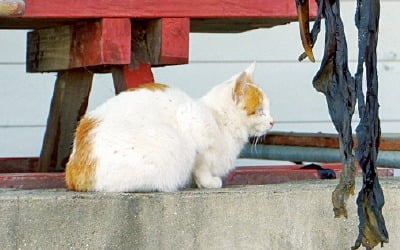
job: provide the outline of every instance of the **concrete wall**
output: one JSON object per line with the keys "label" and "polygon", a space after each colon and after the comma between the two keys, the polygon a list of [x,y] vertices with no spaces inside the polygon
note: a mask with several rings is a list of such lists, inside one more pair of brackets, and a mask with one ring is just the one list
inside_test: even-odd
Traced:
{"label": "concrete wall", "polygon": [[[250,249],[331,250],[350,249],[358,235],[358,222],[354,198],[348,201],[349,219],[334,219],[330,197],[337,181],[317,181],[311,182],[204,190],[187,190],[175,193],[83,193],[67,192],[63,190],[25,191],[0,190],[0,234],[1,250],[26,249],[58,250],[69,249],[152,249],[235,250]],[[381,180],[385,193],[386,203],[383,210],[390,239],[389,244],[385,244],[384,250],[399,249],[400,243],[400,231],[398,227],[400,220],[400,180]],[[356,189],[360,187],[359,182]]]}
{"label": "concrete wall", "polygon": [[[327,110],[324,96],[316,92],[311,83],[311,79],[319,67],[319,63],[322,57],[324,36],[322,30],[314,52],[318,62],[314,64],[307,62],[297,63],[297,57],[302,51],[297,22],[292,24],[268,29],[255,30],[241,34],[192,34],[190,38],[190,65],[160,68],[154,69],[156,81],[179,87],[196,97],[203,94],[214,85],[226,79],[235,73],[245,68],[249,62],[258,61],[256,80],[264,88],[270,97],[276,122],[275,131],[316,132],[334,132]],[[26,31],[6,31],[0,30],[0,157],[21,156],[35,156],[39,155],[56,74],[25,74]],[[398,110],[400,98],[400,35],[397,24],[400,11],[400,0],[381,0],[381,25],[378,51],[379,63],[380,96],[382,128],[383,133],[400,133],[400,114]],[[357,39],[353,19],[356,1],[344,0],[341,3],[349,45],[350,66],[353,72],[356,64],[357,52]],[[90,105],[90,110],[114,94],[110,75],[97,75],[95,80]],[[353,120],[357,120],[356,113]]]}

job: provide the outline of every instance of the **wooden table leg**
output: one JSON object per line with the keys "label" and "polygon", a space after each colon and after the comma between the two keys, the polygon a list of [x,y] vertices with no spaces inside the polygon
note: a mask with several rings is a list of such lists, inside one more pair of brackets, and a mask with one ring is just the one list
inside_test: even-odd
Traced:
{"label": "wooden table leg", "polygon": [[151,66],[159,66],[187,64],[189,55],[189,42],[190,22],[190,18],[160,18],[162,19],[144,20],[140,20],[132,21],[131,32],[132,36],[131,53],[131,62],[127,65],[113,67],[112,70],[115,89],[116,94],[127,89],[132,88],[145,83],[151,83],[155,81],[151,70]]}
{"label": "wooden table leg", "polygon": [[145,83],[154,83],[154,78],[151,69],[151,65],[142,63],[137,66],[126,65],[124,66],[116,66],[112,68],[112,73],[115,90],[115,93],[118,94],[122,91],[127,90],[125,89],[133,88]]}
{"label": "wooden table leg", "polygon": [[75,128],[82,115],[86,112],[93,77],[93,73],[85,69],[81,68],[77,69],[64,71],[58,73],[50,109],[48,120],[38,167],[38,172],[52,172],[63,171],[68,160],[71,150]]}

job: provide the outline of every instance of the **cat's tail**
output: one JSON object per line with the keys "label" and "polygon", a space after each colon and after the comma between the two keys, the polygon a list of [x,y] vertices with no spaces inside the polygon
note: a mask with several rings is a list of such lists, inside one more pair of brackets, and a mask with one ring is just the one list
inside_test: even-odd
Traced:
{"label": "cat's tail", "polygon": [[76,131],[74,143],[72,153],[68,162],[66,166],[65,174],[65,178],[66,184],[68,189],[75,191],[92,191],[94,188],[94,179],[96,168],[97,162],[93,154],[93,139],[91,135],[91,131],[96,127],[98,123],[95,119],[89,118],[83,118],[80,122],[78,126]]}

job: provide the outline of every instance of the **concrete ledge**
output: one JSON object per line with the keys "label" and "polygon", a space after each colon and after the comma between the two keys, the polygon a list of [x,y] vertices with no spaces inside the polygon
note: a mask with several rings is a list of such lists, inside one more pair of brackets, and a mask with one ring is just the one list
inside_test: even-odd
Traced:
{"label": "concrete ledge", "polygon": [[[358,231],[358,220],[356,212],[355,198],[348,203],[349,219],[334,219],[330,199],[337,180],[331,181],[312,181],[271,185],[234,187],[215,190],[187,190],[175,193],[82,193],[68,192],[62,189],[46,190],[20,190],[0,189],[0,241],[3,249],[304,249],[349,249],[355,241]],[[381,179],[386,201],[384,212],[391,243],[385,245],[385,249],[398,249],[400,245],[400,179]]]}

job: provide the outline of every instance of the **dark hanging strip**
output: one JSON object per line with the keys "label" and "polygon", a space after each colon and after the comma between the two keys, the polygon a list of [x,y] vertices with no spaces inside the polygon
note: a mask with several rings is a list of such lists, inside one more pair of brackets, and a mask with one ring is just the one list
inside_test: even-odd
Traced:
{"label": "dark hanging strip", "polygon": [[[359,193],[357,201],[359,220],[359,235],[352,249],[357,249],[362,245],[368,250],[380,243],[382,244],[388,242],[388,234],[382,212],[382,208],[384,204],[384,196],[376,172],[376,161],[378,153],[380,134],[380,123],[378,113],[379,106],[378,101],[378,86],[376,49],[378,37],[379,18],[380,8],[379,0],[357,0],[356,25],[358,29],[359,43],[359,49],[358,66],[355,78],[352,77],[348,67],[347,47],[343,24],[340,15],[340,0],[318,0],[318,13],[311,34],[303,34],[308,32],[308,26],[301,28],[301,38],[306,52],[299,57],[299,61],[312,54],[311,49],[316,41],[320,28],[321,18],[325,18],[325,45],[324,54],[320,68],[313,80],[314,87],[326,96],[330,116],[339,136],[340,151],[343,165],[343,170],[340,176],[340,181],[332,195],[332,199],[335,217],[347,217],[346,203],[349,196],[354,194],[356,166],[352,150],[353,144],[351,122],[357,100],[361,119],[356,131],[359,143],[356,152],[356,158],[363,171],[363,187]],[[304,7],[308,0],[295,0],[299,11],[299,18],[301,26],[305,22]],[[366,69],[367,89],[365,97],[362,87],[364,64]]]}
{"label": "dark hanging strip", "polygon": [[[387,243],[389,239],[384,218],[382,214],[382,208],[384,204],[384,196],[378,178],[376,166],[381,132],[380,128],[378,94],[377,57],[376,50],[378,39],[379,24],[380,4],[380,0],[358,0],[355,19],[358,30],[359,50],[357,71],[355,75],[355,79],[359,111],[360,122],[356,130],[359,145],[356,151],[356,157],[363,172],[363,186],[359,193],[357,200],[359,220],[359,235],[353,249],[357,249],[361,244],[367,248],[371,248],[379,244]],[[362,87],[364,64],[366,69],[366,95],[365,97]]]}
{"label": "dark hanging strip", "polygon": [[325,47],[324,54],[320,68],[313,80],[314,87],[319,91],[325,94],[328,106],[329,113],[336,129],[339,134],[339,143],[343,166],[343,170],[341,174],[339,183],[333,193],[332,200],[334,208],[335,217],[347,217],[346,204],[348,198],[350,194],[354,194],[356,168],[354,162],[354,157],[352,153],[353,142],[352,135],[351,121],[354,111],[356,99],[354,80],[350,73],[348,66],[347,46],[345,37],[343,24],[340,15],[339,1],[337,1],[321,0],[319,7],[322,11],[322,16],[325,17],[325,26],[326,30],[325,37]]}

